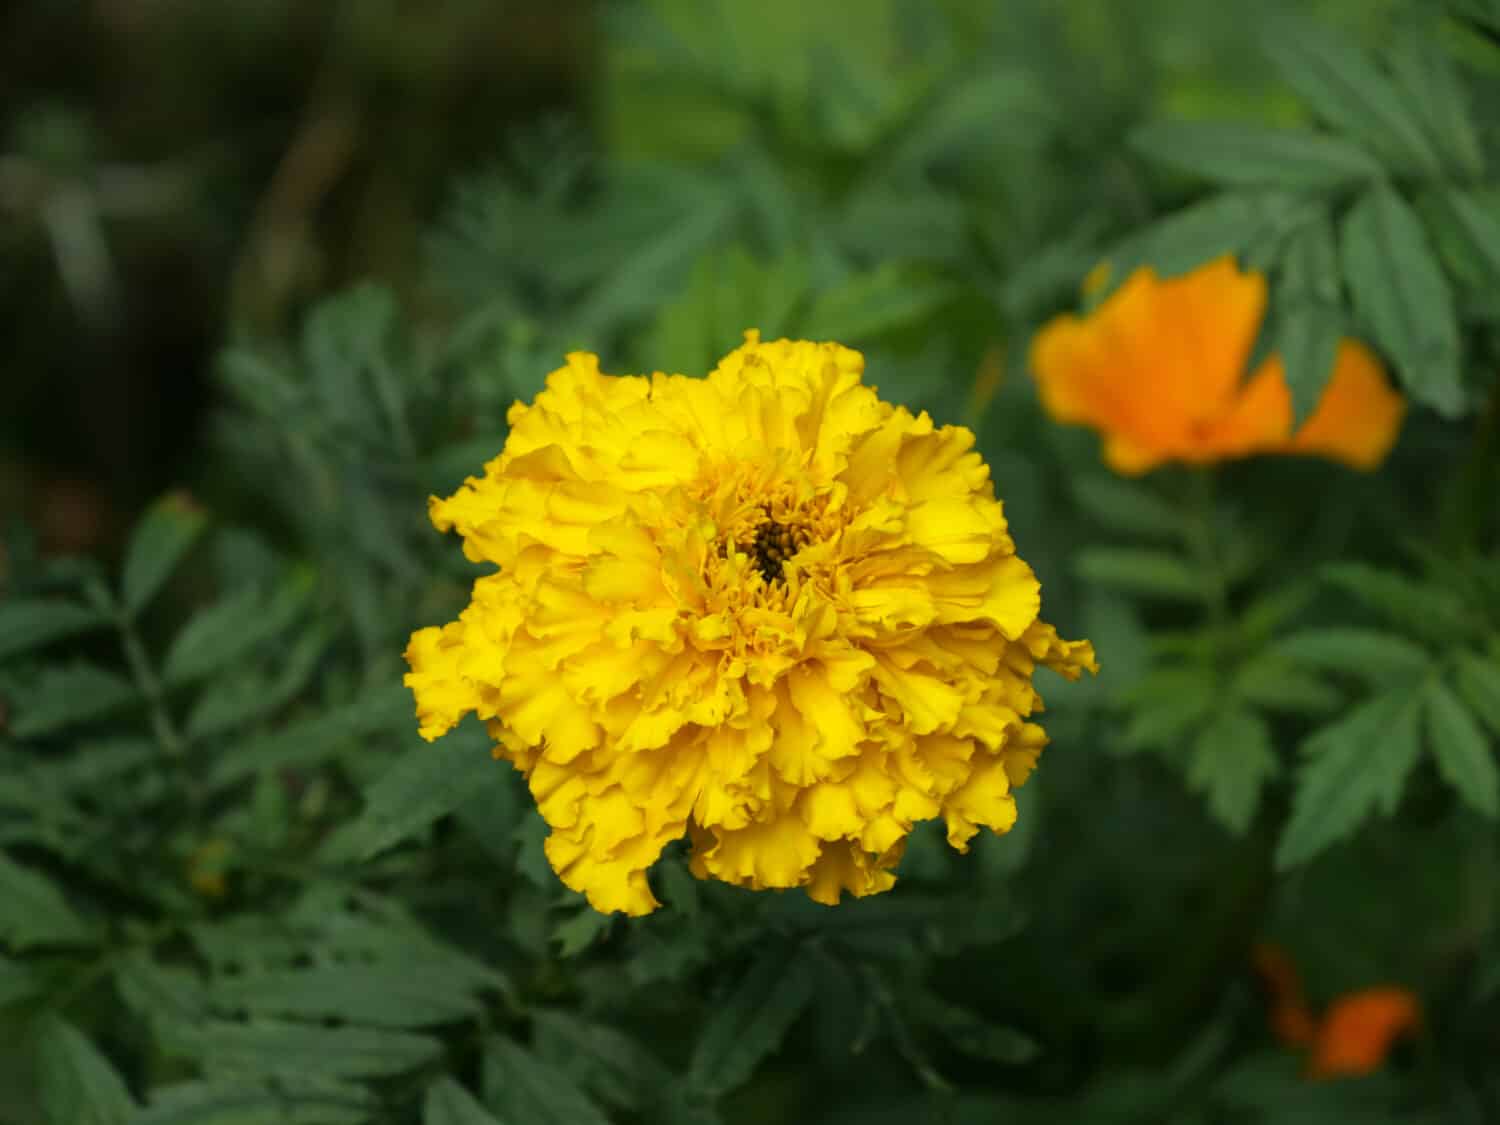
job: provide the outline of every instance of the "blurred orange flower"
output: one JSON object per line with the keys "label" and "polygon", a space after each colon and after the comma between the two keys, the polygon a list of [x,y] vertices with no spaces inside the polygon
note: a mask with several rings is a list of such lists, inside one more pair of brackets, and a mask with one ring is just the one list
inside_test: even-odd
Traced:
{"label": "blurred orange flower", "polygon": [[1170,460],[1201,464],[1265,453],[1309,454],[1327,457],[1366,471],[1377,467],[1394,443],[1405,411],[1405,400],[1390,388],[1379,360],[1364,346],[1353,340],[1340,341],[1333,372],[1321,400],[1307,421],[1294,432],[1291,396],[1280,357],[1269,356],[1245,379],[1247,365],[1266,309],[1267,287],[1263,274],[1240,270],[1231,257],[1213,261],[1181,277],[1162,281],[1148,266],[1137,270],[1089,315],[1059,315],[1041,329],[1032,343],[1031,362],[1045,410],[1057,421],[1089,425],[1104,434],[1104,458],[1116,472],[1138,475]]}
{"label": "blurred orange flower", "polygon": [[1367,988],[1341,997],[1329,1006],[1319,1024],[1308,1061],[1308,1077],[1315,1078],[1366,1075],[1380,1069],[1394,1043],[1403,1035],[1416,1029],[1420,1022],[1420,1011],[1416,997],[1408,989],[1392,986]]}
{"label": "blurred orange flower", "polygon": [[1420,1004],[1412,991],[1398,986],[1377,986],[1345,994],[1332,1002],[1318,1020],[1307,1004],[1299,974],[1286,951],[1272,944],[1259,944],[1252,951],[1252,962],[1267,987],[1270,1010],[1268,1020],[1275,1036],[1289,1046],[1309,1049],[1305,1073],[1310,1080],[1371,1074],[1381,1068],[1395,1042],[1421,1025]]}

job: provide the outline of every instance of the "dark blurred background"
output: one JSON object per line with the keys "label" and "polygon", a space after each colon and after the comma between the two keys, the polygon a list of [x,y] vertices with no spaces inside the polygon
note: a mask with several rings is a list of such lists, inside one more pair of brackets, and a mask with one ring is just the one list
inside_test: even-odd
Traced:
{"label": "dark blurred background", "polygon": [[110,551],[139,507],[166,486],[189,479],[209,395],[213,355],[224,339],[281,333],[314,295],[375,274],[401,291],[415,275],[423,235],[454,176],[494,156],[509,125],[553,114],[580,115],[593,49],[593,11],[584,0],[499,5],[488,0],[215,0],[13,0],[0,6],[0,415],[0,514],[28,519],[49,551]]}

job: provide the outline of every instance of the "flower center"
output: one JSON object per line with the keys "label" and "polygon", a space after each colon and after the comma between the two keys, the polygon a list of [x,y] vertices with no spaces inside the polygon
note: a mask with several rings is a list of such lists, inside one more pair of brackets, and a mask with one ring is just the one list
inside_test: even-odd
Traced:
{"label": "flower center", "polygon": [[768,518],[757,527],[752,543],[743,549],[753,558],[765,583],[784,582],[784,563],[802,547],[807,539],[804,531],[787,526],[773,519]]}

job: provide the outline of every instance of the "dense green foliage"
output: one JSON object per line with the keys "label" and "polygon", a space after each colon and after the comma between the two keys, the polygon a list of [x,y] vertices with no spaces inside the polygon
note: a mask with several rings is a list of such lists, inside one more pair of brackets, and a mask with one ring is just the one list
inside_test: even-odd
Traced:
{"label": "dense green foliage", "polygon": [[[137,521],[118,564],[46,554],[19,522],[6,537],[0,608],[0,1117],[2,1125],[518,1125],[957,1122],[1483,1122],[1500,1120],[1500,351],[1500,2],[1225,5],[872,0],[859,11],[795,0],[654,0],[602,8],[589,120],[545,119],[515,133],[491,166],[461,181],[428,240],[428,273],[404,301],[374,283],[326,297],[288,339],[238,323],[220,363],[211,456],[187,492],[169,493]],[[504,444],[506,411],[576,346],[600,353],[607,371],[705,370],[750,327],[859,347],[884,397],[976,429],[1023,554],[1042,577],[1050,620],[1095,643],[1104,671],[1091,683],[1042,682],[1052,745],[1023,793],[1018,829],[958,857],[934,830],[914,836],[893,893],[836,907],[694,882],[677,853],[653,872],[665,909],[643,920],[600,917],[554,879],[527,791],[472,721],[435,748],[418,739],[401,654],[411,629],[452,618],[477,572],[426,523],[425,497],[451,489]],[[1121,480],[1102,467],[1095,436],[1048,422],[1024,368],[1028,340],[1098,262],[1181,272],[1228,251],[1272,277],[1265,345],[1283,352],[1299,412],[1317,402],[1340,334],[1369,340],[1413,404],[1400,445],[1377,474],[1282,458]],[[1261,939],[1289,949],[1318,1004],[1372,983],[1414,988],[1427,1014],[1413,1049],[1370,1078],[1311,1084],[1268,1029],[1249,954]]]}

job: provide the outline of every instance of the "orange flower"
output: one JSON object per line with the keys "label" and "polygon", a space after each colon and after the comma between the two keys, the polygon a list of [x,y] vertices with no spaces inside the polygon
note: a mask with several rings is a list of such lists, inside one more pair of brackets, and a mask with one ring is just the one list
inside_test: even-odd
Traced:
{"label": "orange flower", "polygon": [[1295,1048],[1309,1048],[1305,1075],[1311,1080],[1366,1075],[1380,1069],[1396,1040],[1420,1025],[1420,1006],[1414,992],[1397,986],[1379,986],[1348,993],[1333,1001],[1318,1020],[1308,1005],[1297,968],[1285,950],[1271,943],[1259,943],[1251,950],[1252,964],[1266,986],[1270,1010],[1268,1020],[1272,1031],[1283,1043]]}
{"label": "orange flower", "polygon": [[1389,387],[1378,359],[1355,340],[1341,341],[1325,395],[1305,423],[1294,432],[1291,397],[1279,356],[1268,356],[1246,380],[1246,369],[1267,305],[1265,276],[1240,269],[1226,256],[1176,279],[1162,280],[1147,266],[1136,271],[1088,316],[1062,315],[1043,327],[1032,343],[1031,360],[1045,410],[1058,421],[1088,425],[1104,434],[1104,457],[1117,472],[1137,475],[1171,460],[1201,464],[1264,453],[1308,454],[1328,457],[1364,471],[1378,466],[1394,443],[1405,409],[1404,399]]}
{"label": "orange flower", "polygon": [[1331,1004],[1319,1025],[1308,1062],[1308,1077],[1315,1078],[1368,1075],[1380,1068],[1396,1040],[1420,1025],[1420,1011],[1416,997],[1407,989],[1383,985],[1348,994]]}
{"label": "orange flower", "polygon": [[1252,949],[1252,962],[1266,987],[1270,1009],[1268,1021],[1274,1034],[1284,1043],[1290,1046],[1303,1047],[1312,1042],[1316,1033],[1316,1021],[1305,997],[1299,973],[1287,953],[1280,947],[1263,942]]}

